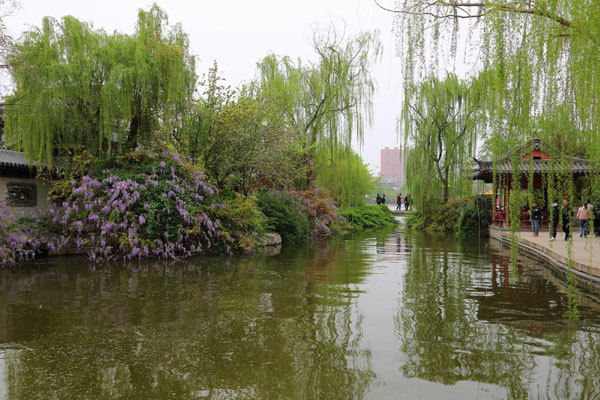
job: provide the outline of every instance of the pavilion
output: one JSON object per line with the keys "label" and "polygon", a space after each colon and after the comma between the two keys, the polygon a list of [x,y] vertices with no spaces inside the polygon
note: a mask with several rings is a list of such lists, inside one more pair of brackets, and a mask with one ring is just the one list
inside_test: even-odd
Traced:
{"label": "pavilion", "polygon": [[[493,215],[493,224],[502,227],[507,227],[509,222],[507,214],[510,191],[515,187],[514,182],[516,178],[512,175],[517,171],[520,189],[527,189],[529,185],[529,179],[533,175],[532,188],[544,190],[544,203],[540,205],[547,210],[548,206],[547,175],[557,173],[566,174],[576,181],[581,177],[589,174],[596,168],[593,161],[570,156],[563,156],[559,159],[553,159],[550,155],[552,151],[545,150],[541,139],[536,138],[508,152],[496,162],[475,160],[478,166],[474,171],[473,180],[481,180],[487,183],[493,183],[494,170],[498,181],[502,181],[503,185],[496,185],[493,195],[497,209]],[[521,228],[530,226],[529,212],[521,211]],[[546,212],[542,222],[543,227],[548,225],[548,216]],[[519,160],[517,165],[513,166],[513,160]]]}

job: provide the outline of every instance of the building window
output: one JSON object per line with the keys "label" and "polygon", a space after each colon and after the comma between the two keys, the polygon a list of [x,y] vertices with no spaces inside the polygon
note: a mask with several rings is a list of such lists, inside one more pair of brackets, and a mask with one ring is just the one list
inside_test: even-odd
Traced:
{"label": "building window", "polygon": [[36,184],[28,183],[7,183],[6,205],[12,207],[37,207],[37,188]]}

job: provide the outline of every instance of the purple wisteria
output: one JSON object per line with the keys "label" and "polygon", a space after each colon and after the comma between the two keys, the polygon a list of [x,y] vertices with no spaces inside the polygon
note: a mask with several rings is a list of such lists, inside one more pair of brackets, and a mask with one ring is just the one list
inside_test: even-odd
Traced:
{"label": "purple wisteria", "polygon": [[26,217],[23,213],[15,214],[9,211],[4,202],[0,202],[0,266],[9,265],[13,265],[18,262],[34,258],[36,254],[47,249],[46,245],[48,239],[34,231],[30,226],[23,224],[26,220],[32,222],[39,216]]}
{"label": "purple wisteria", "polygon": [[302,209],[308,218],[311,239],[315,239],[327,237],[331,235],[331,226],[340,224],[342,217],[337,214],[336,207],[333,200],[324,189],[315,185],[308,190],[304,191],[298,191],[290,190],[289,192],[292,197],[302,205]]}
{"label": "purple wisteria", "polygon": [[69,247],[84,248],[91,260],[106,260],[118,258],[129,259],[150,256],[170,259],[195,254],[216,246],[226,251],[229,247],[219,220],[209,217],[214,214],[215,204],[207,199],[216,192],[201,171],[184,163],[177,157],[167,154],[160,157],[135,154],[111,168],[106,168],[99,177],[86,176],[71,182],[72,191],[67,199],[54,207],[52,213],[53,222],[63,227],[65,233],[54,250]]}

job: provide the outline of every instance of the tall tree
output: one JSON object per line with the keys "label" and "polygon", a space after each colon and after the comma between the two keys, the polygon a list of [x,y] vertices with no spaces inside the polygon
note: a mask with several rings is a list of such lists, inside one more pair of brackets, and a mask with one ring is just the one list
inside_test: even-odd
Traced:
{"label": "tall tree", "polygon": [[410,86],[407,90],[402,117],[406,134],[406,140],[410,147],[408,152],[406,169],[409,189],[416,201],[419,209],[427,210],[426,204],[435,199],[441,199],[446,203],[451,195],[455,196],[460,195],[464,184],[465,172],[470,167],[471,156],[475,155],[477,140],[476,124],[480,108],[478,96],[467,84],[462,82],[454,75],[449,75],[442,81],[433,77],[421,83]]}
{"label": "tall tree", "polygon": [[110,35],[70,16],[64,17],[60,22],[48,17],[44,18],[42,26],[25,33],[8,58],[16,89],[6,103],[6,134],[8,144],[14,148],[24,150],[31,159],[40,162],[52,163],[54,156],[74,154],[84,147],[95,156],[130,150],[141,143],[157,140],[160,125],[179,118],[192,96],[195,84],[194,58],[189,54],[188,38],[179,25],[169,27],[165,12],[155,5],[149,11],[140,10],[134,35],[114,33]]}
{"label": "tall tree", "polygon": [[565,152],[577,147],[586,148],[586,156],[600,161],[600,110],[597,104],[597,94],[600,89],[600,3],[586,0],[554,1],[540,0],[442,1],[397,0],[393,8],[385,8],[397,15],[396,30],[400,44],[399,53],[406,58],[404,71],[407,82],[413,82],[438,71],[442,59],[454,65],[459,47],[463,49],[465,58],[473,67],[475,74],[485,71],[486,78],[479,81],[486,92],[486,115],[484,132],[488,132],[488,149],[497,156],[522,141],[524,137],[541,136],[545,134],[536,123],[538,116],[552,113],[557,107],[569,112],[562,115],[578,134],[556,138],[557,132],[552,133],[551,140],[562,139],[560,146]]}
{"label": "tall tree", "polygon": [[[307,152],[309,164],[314,161],[315,146],[318,142],[331,148],[341,145],[349,145],[354,137],[362,142],[365,124],[370,122],[372,105],[371,100],[375,87],[369,68],[381,55],[381,45],[377,33],[361,33],[348,39],[337,33],[334,28],[314,34],[313,46],[318,57],[317,61],[304,64],[300,61],[294,62],[288,57],[267,56],[258,64],[260,85],[265,94],[278,104],[281,110],[280,117],[289,130],[296,132],[303,138],[303,145]],[[311,182],[315,175],[310,167],[308,179]]]}

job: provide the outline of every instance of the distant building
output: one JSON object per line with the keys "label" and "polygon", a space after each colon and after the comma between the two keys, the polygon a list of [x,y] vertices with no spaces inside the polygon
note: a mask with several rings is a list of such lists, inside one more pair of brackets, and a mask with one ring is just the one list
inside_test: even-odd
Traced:
{"label": "distant building", "polygon": [[381,150],[381,179],[388,181],[397,181],[399,185],[405,183],[404,160],[404,153],[397,147],[392,148],[386,147]]}

